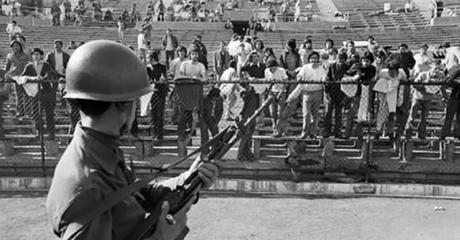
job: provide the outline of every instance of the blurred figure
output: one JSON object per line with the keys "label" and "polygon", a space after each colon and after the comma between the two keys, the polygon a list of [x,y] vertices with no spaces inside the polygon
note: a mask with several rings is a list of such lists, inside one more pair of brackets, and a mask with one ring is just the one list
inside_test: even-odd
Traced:
{"label": "blurred figure", "polygon": [[[418,136],[421,140],[426,138],[426,130],[427,118],[429,113],[429,109],[433,99],[438,95],[442,94],[445,98],[445,92],[441,87],[432,85],[432,86],[417,85],[413,85],[413,100],[410,111],[409,119],[406,128],[406,139],[411,139],[413,130],[418,130]],[[443,67],[440,60],[438,60],[431,66],[431,70],[419,73],[414,82],[417,83],[423,83],[437,81],[444,81],[445,76],[443,71]],[[417,113],[420,109],[421,115],[420,121],[417,126],[415,122]]]}

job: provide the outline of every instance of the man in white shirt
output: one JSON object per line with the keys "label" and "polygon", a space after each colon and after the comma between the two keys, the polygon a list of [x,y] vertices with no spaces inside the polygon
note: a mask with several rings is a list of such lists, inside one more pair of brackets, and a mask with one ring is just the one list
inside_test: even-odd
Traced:
{"label": "man in white shirt", "polygon": [[413,68],[414,74],[415,77],[418,73],[428,71],[430,70],[430,63],[431,65],[433,59],[429,52],[428,53],[428,48],[429,48],[427,44],[423,44],[421,48],[420,53],[414,55],[415,63],[414,70]]}
{"label": "man in white shirt", "polygon": [[[235,83],[224,83],[220,85],[220,90],[221,94],[225,97],[226,109],[225,116],[224,118],[228,121],[232,121],[236,117],[232,111],[235,105],[237,100],[237,96],[236,93],[239,89],[239,85]],[[232,59],[229,64],[229,68],[228,68],[223,72],[221,77],[220,80],[228,82],[229,81],[233,81],[237,79],[236,62]]]}
{"label": "man in white shirt", "polygon": [[460,51],[458,47],[451,47],[450,43],[448,42],[447,42],[443,44],[443,46],[446,52],[445,57],[445,62],[446,70],[449,71],[454,67],[459,64],[460,56]]}
{"label": "man in white shirt", "polygon": [[[274,83],[270,86],[269,90],[275,97],[274,101],[270,105],[270,113],[272,120],[272,126],[274,130],[273,134],[275,137],[279,137],[283,134],[279,130],[279,116],[283,113],[286,102],[286,84],[282,83]],[[277,61],[274,59],[270,59],[267,64],[267,68],[264,73],[266,81],[270,82],[271,81],[286,81],[289,79],[284,68],[278,67]]]}
{"label": "man in white shirt", "polygon": [[7,34],[8,33],[10,40],[14,40],[12,39],[17,35],[21,35],[22,33],[22,28],[18,25],[16,21],[12,21],[11,23],[7,25],[6,30]]}
{"label": "man in white shirt", "polygon": [[187,61],[187,49],[183,46],[179,46],[176,51],[178,56],[178,57],[172,60],[170,64],[170,68],[169,69],[171,75],[172,73],[173,79],[174,79],[180,76],[180,68],[183,62]]}
{"label": "man in white shirt", "polygon": [[[65,72],[68,62],[71,56],[62,50],[63,44],[62,40],[54,40],[54,51],[49,52],[45,57],[45,61],[49,63],[52,67],[54,71],[53,79],[57,81],[65,78]],[[70,105],[70,116],[71,128],[69,129],[69,133],[72,134],[74,129],[80,118],[79,112],[76,106]],[[65,85],[64,83],[59,83],[57,89],[62,95]],[[62,101],[60,106],[65,107],[66,105],[66,101]]]}
{"label": "man in white shirt", "polygon": [[146,61],[146,55],[148,47],[147,44],[146,33],[144,29],[142,29],[139,34],[137,39],[139,55],[142,61],[143,60],[145,64]]}
{"label": "man in white shirt", "polygon": [[206,70],[204,65],[198,61],[199,53],[198,51],[194,50],[190,52],[190,54],[191,60],[185,61],[182,63],[179,71],[181,76],[189,77],[203,81],[206,80]]}
{"label": "man in white shirt", "polygon": [[235,58],[237,57],[237,54],[239,50],[241,42],[241,36],[240,36],[236,34],[234,35],[233,35],[231,40],[228,45],[228,51],[230,55],[231,56]]}
{"label": "man in white shirt", "polygon": [[[203,88],[201,84],[178,84],[175,89],[177,93],[179,114],[178,119],[178,140],[180,144],[183,144],[187,136],[188,128],[191,132],[194,126],[193,121],[193,111],[199,110],[199,117],[200,129],[205,129],[204,122],[201,115],[202,108]],[[203,81],[206,80],[206,70],[204,64],[198,61],[199,57],[199,49],[193,49],[190,53],[191,60],[185,61],[182,63],[179,71],[181,76],[189,77],[193,80]],[[208,134],[203,132],[201,139],[202,145],[207,141]],[[177,78],[176,81],[181,82]]]}

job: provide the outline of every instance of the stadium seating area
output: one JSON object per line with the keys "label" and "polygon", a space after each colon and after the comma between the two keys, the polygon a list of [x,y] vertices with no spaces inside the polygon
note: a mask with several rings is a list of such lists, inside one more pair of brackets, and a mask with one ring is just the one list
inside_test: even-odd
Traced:
{"label": "stadium seating area", "polygon": [[[371,34],[381,45],[395,46],[401,42],[407,43],[411,49],[418,49],[422,43],[437,45],[448,40],[454,45],[460,44],[460,34],[456,27],[437,27],[425,26],[426,22],[417,11],[407,14],[368,16],[370,12],[383,7],[383,1],[369,1],[363,6],[362,1],[355,0],[351,1],[333,0],[340,12],[350,11],[349,19],[353,29],[332,30],[328,29],[305,29],[300,25],[293,25],[289,28],[273,32],[258,33],[258,37],[263,40],[266,46],[273,47],[278,54],[283,51],[283,45],[292,37],[300,42],[308,35],[312,36],[314,49],[322,48],[324,40],[331,38],[338,44],[347,39],[364,40]],[[414,150],[407,153],[406,145],[400,144],[392,145],[388,139],[372,140],[370,145],[364,144],[366,140],[350,139],[332,139],[335,144],[334,156],[328,159],[329,170],[359,170],[363,162],[368,156],[378,165],[380,173],[405,171],[411,173],[422,173],[416,179],[421,180],[443,181],[442,177],[429,175],[439,173],[447,174],[460,172],[460,165],[453,159],[460,154],[460,144],[454,141],[439,142],[436,138],[444,117],[444,104],[439,100],[433,103],[428,120],[428,140],[424,141],[414,140],[408,143]],[[244,171],[267,171],[266,176],[279,177],[281,172],[289,170],[284,161],[287,154],[291,152],[290,145],[303,144],[307,147],[313,161],[321,156],[328,139],[300,140],[294,137],[301,133],[301,120],[290,120],[289,137],[275,138],[269,136],[272,131],[269,118],[263,118],[259,121],[253,141],[253,150],[257,161],[249,167],[236,161],[228,161],[229,171],[236,175],[240,174],[244,175]],[[169,124],[165,126],[166,134],[164,141],[155,145],[149,137],[150,117],[142,117],[138,119],[140,124],[140,139],[136,140],[124,138],[122,142],[126,156],[141,168],[160,164],[178,156],[176,126]],[[33,133],[34,126],[30,118],[20,121],[14,117],[15,106],[12,97],[5,107],[4,115],[6,139],[15,141],[14,156],[0,156],[2,166],[39,165],[41,157],[39,141]],[[108,28],[81,26],[70,27],[30,26],[23,26],[30,47],[39,47],[47,52],[51,50],[55,39],[61,39],[66,43],[70,41],[88,41],[94,39],[104,39],[117,40],[118,36],[116,28]],[[228,42],[232,34],[231,30],[224,30],[223,25],[219,23],[202,23],[194,22],[168,23],[155,23],[151,43],[154,48],[160,46],[162,37],[166,28],[172,28],[180,43],[187,46],[191,43],[195,34],[200,34],[210,53],[216,49],[220,41]],[[57,107],[56,112],[58,145],[47,145],[45,163],[53,167],[60,155],[52,149],[62,151],[71,137],[68,133],[69,125],[68,109]],[[138,9],[145,9],[147,1],[131,1],[107,2],[105,6],[119,9],[128,8],[135,2]],[[5,57],[9,49],[9,42],[6,34],[0,34],[0,41],[0,66],[5,66]],[[137,29],[127,29],[125,37],[127,44],[136,48],[136,38],[138,33]],[[199,148],[199,131],[191,139],[187,148],[190,151]],[[167,102],[165,123],[171,122],[172,110]],[[314,164],[306,167],[306,171],[321,170],[321,166]],[[236,155],[236,147],[226,155],[226,159],[234,159]],[[400,0],[384,1],[396,6],[402,5]],[[411,160],[410,166],[399,162],[403,160]],[[212,53],[208,55],[208,62],[212,65]],[[374,134],[376,128],[372,125],[369,133]],[[446,154],[446,148],[451,148],[451,155]],[[222,121],[221,127],[228,125],[228,121]],[[390,179],[396,175],[387,175],[385,179]],[[0,24],[0,29],[5,29],[6,24]],[[161,159],[152,157],[162,155]]]}

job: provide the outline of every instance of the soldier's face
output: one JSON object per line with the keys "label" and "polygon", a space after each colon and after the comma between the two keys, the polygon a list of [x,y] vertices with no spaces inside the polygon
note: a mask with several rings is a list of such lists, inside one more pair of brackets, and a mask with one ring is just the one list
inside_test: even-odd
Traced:
{"label": "soldier's face", "polygon": [[123,116],[124,114],[124,122],[120,129],[120,135],[131,132],[130,131],[132,126],[135,119],[136,110],[137,106],[137,101],[135,101],[125,102],[122,111]]}

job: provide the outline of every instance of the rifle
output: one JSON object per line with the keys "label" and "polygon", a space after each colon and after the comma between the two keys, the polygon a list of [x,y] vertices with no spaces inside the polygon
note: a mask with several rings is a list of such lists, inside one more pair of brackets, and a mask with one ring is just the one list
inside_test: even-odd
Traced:
{"label": "rifle", "polygon": [[[195,195],[199,193],[203,183],[199,177],[197,172],[195,171],[186,179],[183,186],[179,186],[176,190],[172,191],[163,198],[155,207],[151,213],[139,227],[134,230],[131,239],[140,240],[152,234],[155,229],[155,227],[161,212],[161,206],[164,201],[168,201],[170,206],[170,214],[174,215],[184,207]],[[212,160],[220,160],[243,135],[247,133],[247,130],[251,123],[256,120],[257,116],[273,101],[274,97],[272,94],[268,99],[266,99],[258,109],[254,113],[254,114],[243,123],[236,119],[236,126],[230,126],[225,129],[207,143],[184,158],[170,164],[163,165],[159,170],[165,170],[175,166],[181,163],[191,156],[199,152],[205,148],[211,147],[211,151],[204,159],[200,159],[200,161],[204,162]],[[187,226],[177,239],[184,239],[189,230]]]}

